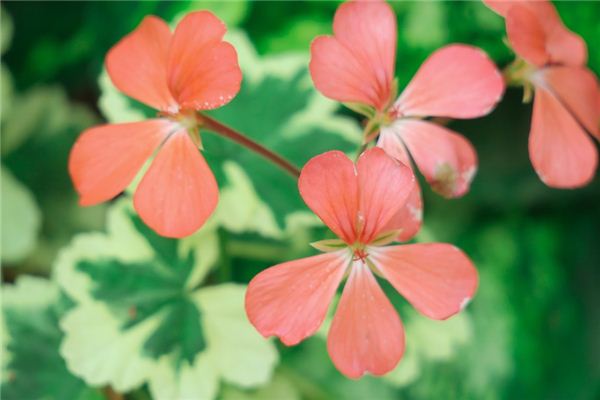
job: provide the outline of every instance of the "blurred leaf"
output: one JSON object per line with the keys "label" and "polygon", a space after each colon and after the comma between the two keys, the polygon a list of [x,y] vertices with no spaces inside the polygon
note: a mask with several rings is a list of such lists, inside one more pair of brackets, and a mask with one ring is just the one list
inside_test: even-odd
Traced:
{"label": "blurred leaf", "polygon": [[76,237],[71,246],[62,251],[55,266],[56,278],[62,288],[77,304],[62,320],[61,325],[66,335],[60,350],[71,369],[92,385],[110,385],[120,392],[127,392],[147,382],[155,398],[214,398],[220,379],[246,388],[266,383],[277,360],[277,354],[271,344],[258,335],[246,320],[243,306],[244,286],[221,285],[197,289],[216,260],[218,249],[214,225],[209,224],[193,236],[179,241],[158,236],[141,222],[125,200],[114,205],[109,213],[108,234],[83,234]]}
{"label": "blurred leaf", "polygon": [[301,400],[300,394],[292,382],[283,375],[276,373],[272,381],[268,384],[260,389],[249,391],[244,391],[228,386],[224,387],[219,400],[264,400],[268,399],[277,400]]}
{"label": "blurred leaf", "polygon": [[3,6],[0,9],[0,54],[4,54],[9,47],[12,39],[14,26],[13,25],[12,18],[8,15]]}
{"label": "blurred leaf", "polygon": [[99,206],[84,210],[77,203],[77,197],[68,174],[68,154],[75,138],[81,131],[95,122],[96,118],[87,107],[70,102],[60,87],[39,86],[28,91],[23,94],[15,93],[11,102],[11,110],[9,114],[4,114],[2,121],[2,152],[3,164],[13,172],[16,177],[32,191],[40,207],[44,217],[40,239],[25,267],[32,271],[40,272],[47,271],[58,249],[66,244],[74,233],[81,230],[100,227],[103,222],[104,206]]}
{"label": "blurred leaf", "polygon": [[441,2],[415,2],[408,10],[406,20],[402,27],[401,36],[410,46],[417,47],[433,47],[442,45],[446,42],[447,26],[445,11],[445,5]]}
{"label": "blurred leaf", "polygon": [[[12,107],[13,95],[14,89],[11,75],[10,73],[4,64],[0,64],[0,89],[1,93],[0,102],[0,123],[5,119],[7,115],[10,115],[10,111]],[[4,135],[4,132],[1,134]]]}
{"label": "blurred leaf", "polygon": [[180,12],[173,20],[178,22],[187,13],[200,10],[208,10],[212,12],[225,23],[229,29],[243,21],[246,16],[248,8],[248,1],[227,1],[205,0],[196,0],[185,3],[188,7]]}
{"label": "blurred leaf", "polygon": [[65,306],[59,296],[59,290],[53,283],[44,279],[21,276],[14,286],[3,285],[2,290],[3,302],[2,307],[6,330],[3,333],[3,339],[6,343],[8,352],[4,354],[2,398],[18,400],[29,399],[44,399],[61,400],[65,399],[84,400],[99,400],[104,398],[98,390],[86,387],[85,383],[72,375],[67,369],[63,360],[58,353],[58,346],[63,335],[58,326],[58,319]]}
{"label": "blurred leaf", "polygon": [[398,399],[397,393],[391,386],[379,378],[367,375],[358,380],[352,380],[345,377],[335,368],[330,359],[326,347],[326,341],[319,335],[308,339],[296,346],[282,350],[282,359],[285,367],[282,371],[295,385],[303,394],[305,398],[318,400],[333,399],[358,400],[370,399],[385,400]]}
{"label": "blurred leaf", "polygon": [[455,357],[460,349],[471,339],[471,329],[470,320],[467,314],[461,313],[445,321],[436,321],[422,316],[413,311],[409,313],[403,310],[402,316],[405,321],[406,343],[406,354],[397,367],[392,372],[385,376],[386,380],[398,386],[403,386],[417,379],[419,374],[419,365],[436,361],[446,361]]}
{"label": "blurred leaf", "polygon": [[43,138],[63,134],[65,126],[84,126],[92,123],[96,118],[84,107],[76,105],[70,103],[62,89],[58,87],[37,87],[21,95],[15,96],[11,108],[10,118],[4,119],[2,139],[2,155],[9,153],[16,149],[32,135]]}
{"label": "blurred leaf", "polygon": [[2,196],[1,200],[2,208],[2,245],[1,250],[3,263],[14,263],[22,260],[30,253],[35,246],[38,238],[42,217],[41,213],[31,192],[12,175],[6,168],[2,166],[1,171],[1,184]]}

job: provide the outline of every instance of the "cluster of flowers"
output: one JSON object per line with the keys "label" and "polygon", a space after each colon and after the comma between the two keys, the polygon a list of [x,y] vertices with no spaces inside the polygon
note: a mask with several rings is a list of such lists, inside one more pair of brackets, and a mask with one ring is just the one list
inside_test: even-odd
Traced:
{"label": "cluster of flowers", "polygon": [[[397,41],[396,17],[385,1],[350,1],[338,7],[333,24],[333,36],[321,36],[312,41],[310,72],[316,88],[323,94],[366,116],[362,151],[355,163],[338,150],[312,157],[299,175],[299,191],[306,204],[340,239],[312,243],[325,254],[279,264],[260,273],[249,283],[245,307],[250,321],[263,336],[277,335],[287,346],[295,344],[318,331],[341,281],[347,278],[328,336],[328,351],[338,370],[355,379],[368,372],[379,376],[394,368],[404,353],[404,335],[401,320],[374,277],[387,279],[416,309],[430,318],[445,319],[461,311],[473,296],[478,284],[478,274],[469,258],[455,246],[440,243],[397,246],[390,243],[411,239],[420,228],[422,217],[421,191],[415,181],[413,163],[435,191],[448,198],[465,195],[478,168],[475,148],[464,137],[434,122],[431,117],[466,119],[487,115],[502,97],[506,83],[524,86],[526,101],[535,92],[529,147],[532,164],[543,182],[554,188],[576,188],[591,181],[597,166],[597,150],[588,133],[599,138],[600,98],[596,77],[585,67],[587,55],[584,41],[564,26],[552,4],[546,1],[505,2],[488,0],[485,4],[505,18],[508,39],[518,58],[501,74],[482,49],[460,44],[448,45],[431,54],[399,96],[394,78]],[[84,132],[73,147],[68,167],[83,206],[106,202],[125,190],[152,154],[157,153],[134,194],[133,203],[142,220],[162,236],[184,237],[198,230],[213,212],[218,200],[218,185],[198,148],[202,149],[199,127],[206,126],[207,117],[198,112],[224,106],[239,92],[242,76],[235,49],[222,39],[226,31],[224,24],[208,11],[187,14],[172,33],[163,19],[148,17],[109,52],[105,65],[115,86],[129,96],[158,110],[158,117],[141,122],[94,127]]]}

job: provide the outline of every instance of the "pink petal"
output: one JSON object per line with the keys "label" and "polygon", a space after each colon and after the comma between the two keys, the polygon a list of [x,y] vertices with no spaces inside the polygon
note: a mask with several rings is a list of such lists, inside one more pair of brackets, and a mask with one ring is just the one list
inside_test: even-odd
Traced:
{"label": "pink petal", "polygon": [[325,96],[344,102],[356,102],[366,104],[381,110],[386,106],[390,99],[393,83],[397,34],[396,29],[396,18],[390,6],[383,1],[364,2],[360,1],[350,1],[341,5],[336,12],[333,25],[334,37],[318,37],[311,46],[311,54],[310,71],[315,85]]}
{"label": "pink petal", "polygon": [[[543,0],[528,1],[494,0],[484,0],[484,3],[499,14],[506,18],[508,32],[508,16],[511,10],[515,7],[526,7],[537,20],[537,25],[543,29],[545,40],[545,48],[551,62],[557,64],[561,64],[573,66],[582,66],[586,64],[587,60],[587,48],[585,43],[582,38],[565,27],[553,4],[549,1]],[[522,54],[518,48],[520,45],[515,46],[509,32],[509,38],[515,49],[522,57],[528,59],[527,53]],[[530,30],[532,28],[525,25],[520,28],[511,28],[514,29]],[[530,20],[527,18],[522,20],[524,25],[531,24]],[[527,40],[523,36],[520,40]]]}
{"label": "pink petal", "polygon": [[218,199],[218,187],[212,172],[198,149],[193,143],[186,131],[182,130],[170,136],[157,155],[138,187],[134,196],[134,206],[144,222],[162,236],[180,238],[190,235],[200,228],[215,209]]}
{"label": "pink petal", "polygon": [[360,242],[365,243],[370,243],[381,233],[390,219],[404,206],[408,197],[415,185],[415,179],[411,169],[405,165],[400,163],[385,153],[382,149],[376,147],[363,152],[357,163],[357,167],[359,186],[359,228],[361,232]]}
{"label": "pink petal", "polygon": [[534,168],[542,181],[549,186],[559,188],[575,188],[583,186],[590,182],[596,170],[598,161],[598,154],[592,140],[569,112],[555,97],[551,92],[541,86],[537,86],[535,96],[529,144],[529,154]]}
{"label": "pink petal", "polygon": [[167,55],[171,38],[171,33],[166,23],[162,19],[152,16],[145,18],[135,30],[125,37],[110,50],[106,58],[106,69],[114,85],[125,94],[156,109],[173,111],[177,109],[177,105],[167,85]]}
{"label": "pink petal", "polygon": [[359,378],[368,372],[377,375],[382,375],[392,370],[400,360],[404,352],[404,332],[401,321],[396,311],[379,286],[369,268],[362,262],[355,262],[339,303],[328,336],[328,351],[333,362],[337,369],[345,375],[354,379]]}
{"label": "pink petal", "polygon": [[274,266],[263,271],[253,278],[248,287],[246,294],[246,310],[249,320],[262,335],[266,337],[276,335],[287,345],[295,345],[318,330],[326,316],[329,305],[342,279],[350,259],[350,251],[344,250],[287,262]]}
{"label": "pink petal", "polygon": [[301,172],[298,183],[300,194],[308,206],[334,233],[348,244],[352,244],[356,240],[358,204],[358,182],[354,165],[350,159],[343,153],[339,151],[330,151],[314,157],[306,163]]}
{"label": "pink petal", "polygon": [[406,145],[419,169],[435,191],[447,197],[459,197],[463,195],[469,190],[470,184],[477,170],[477,156],[473,147],[466,138],[448,129],[426,121],[407,119],[402,119],[395,122],[390,128]]}
{"label": "pink petal", "polygon": [[600,139],[600,111],[597,105],[599,93],[598,81],[593,73],[589,70],[585,68],[571,67],[562,67],[558,66],[543,69],[540,73],[540,77],[549,87],[562,104],[567,108],[586,129]]}
{"label": "pink petal", "polygon": [[[388,222],[384,230],[399,230],[401,231],[397,239],[399,241],[407,241],[414,237],[418,232],[422,224],[423,207],[420,187],[415,179],[415,184],[405,204]],[[384,149],[388,154],[412,169],[412,164],[405,146],[399,136],[394,132],[393,127],[382,127],[377,146]]]}
{"label": "pink petal", "polygon": [[461,251],[452,245],[439,243],[416,244],[376,248],[369,251],[369,257],[377,268],[399,293],[403,295],[419,312],[433,319],[445,319],[461,311],[474,295],[478,285],[478,276],[477,271],[468,257]]}
{"label": "pink petal", "polygon": [[504,80],[494,64],[483,51],[475,47],[464,45],[449,45],[434,52],[422,65],[412,80],[393,106],[400,116],[441,116],[453,118],[474,118],[488,114],[500,99],[504,91]]}
{"label": "pink petal", "polygon": [[75,187],[80,196],[80,204],[84,206],[94,205],[111,199],[119,194],[129,185],[143,165],[158,147],[172,128],[172,124],[168,121],[163,119],[155,119],[141,122],[98,126],[84,131],[76,141],[71,151],[69,159],[69,171]]}
{"label": "pink petal", "polygon": [[[421,197],[421,189],[416,179],[415,184],[407,199],[405,204],[388,222],[384,230],[400,230],[397,240],[402,242],[412,239],[419,231],[423,222],[423,201]],[[382,148],[391,156],[405,165],[412,168],[412,164],[405,147],[400,138],[394,131],[393,127],[383,127],[377,141],[377,146]]]}
{"label": "pink petal", "polygon": [[400,230],[400,233],[396,239],[398,241],[407,241],[413,238],[417,234],[421,227],[423,219],[423,207],[420,186],[415,182],[415,184],[405,204],[388,222],[382,231]]}
{"label": "pink petal", "polygon": [[170,89],[182,107],[200,110],[213,109],[222,106],[232,100],[240,89],[242,75],[238,64],[236,50],[228,43],[222,41],[226,28],[222,21],[206,10],[187,14],[178,25],[174,33],[168,57],[168,81]]}
{"label": "pink petal", "polygon": [[539,66],[543,66],[550,61],[550,55],[547,51],[546,46],[547,40],[546,33],[536,14],[529,8],[525,6],[514,5],[508,12],[506,18],[506,29],[509,40],[515,52],[530,63]]}

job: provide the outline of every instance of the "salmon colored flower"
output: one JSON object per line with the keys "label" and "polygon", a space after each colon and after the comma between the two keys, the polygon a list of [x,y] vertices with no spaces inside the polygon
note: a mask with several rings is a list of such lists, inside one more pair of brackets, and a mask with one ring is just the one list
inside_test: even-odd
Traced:
{"label": "salmon colored flower", "polygon": [[[466,193],[477,168],[477,158],[473,146],[463,136],[425,119],[427,117],[473,118],[482,116],[490,112],[504,92],[504,84],[498,69],[480,49],[465,45],[449,45],[433,53],[423,64],[413,79],[397,99],[394,80],[397,35],[396,18],[390,6],[383,1],[350,1],[340,6],[335,15],[333,25],[334,35],[318,37],[312,42],[310,70],[316,88],[328,97],[346,103],[353,109],[366,109],[369,116],[380,128],[378,145],[406,165],[411,165],[408,152],[421,172],[436,191],[447,197],[459,197]],[[417,232],[420,226],[422,205],[419,187],[415,187],[407,210],[411,219],[402,219],[407,222],[402,239],[407,239]]]}
{"label": "salmon colored flower", "polygon": [[115,86],[129,96],[159,111],[156,118],[140,122],[97,126],[83,132],[76,142],[70,154],[69,171],[80,198],[80,205],[90,206],[112,199],[129,185],[148,159],[156,153],[155,157],[136,190],[134,197],[134,207],[146,224],[163,236],[176,237],[187,236],[201,227],[213,211],[218,201],[218,187],[211,171],[199,150],[198,119],[196,111],[218,108],[229,102],[239,91],[242,78],[235,49],[223,39],[226,29],[225,25],[210,12],[202,11],[189,14],[180,21],[173,34],[164,20],[153,16],[146,17],[136,29],[112,48],[106,57],[106,69]]}
{"label": "salmon colored flower", "polygon": [[524,1],[520,2],[484,1],[489,7],[504,17],[508,39],[518,58],[507,70],[510,83],[524,86],[527,100],[531,91],[535,91],[529,143],[530,158],[536,172],[542,181],[549,186],[559,188],[574,188],[583,186],[590,182],[594,175],[598,164],[598,152],[587,132],[600,139],[600,93],[595,75],[585,67],[587,60],[587,49],[583,39],[565,27],[552,3],[545,1]]}
{"label": "salmon colored flower", "polygon": [[283,263],[262,271],[250,282],[246,296],[246,310],[250,321],[264,337],[276,335],[287,345],[294,345],[316,332],[324,321],[328,308],[341,281],[348,277],[328,334],[328,351],[335,366],[348,377],[357,378],[368,372],[377,375],[385,374],[396,366],[404,353],[404,332],[399,316],[377,282],[375,275],[388,280],[418,311],[432,319],[445,319],[459,312],[474,295],[478,282],[477,272],[470,260],[456,247],[442,243],[384,246],[395,239],[396,232],[388,230],[394,217],[403,206],[414,186],[414,176],[410,169],[392,158],[378,147],[363,152],[355,166],[341,151],[331,151],[315,157],[306,164],[299,179],[299,191],[307,205],[340,239],[314,243],[314,247],[324,250],[324,254]]}

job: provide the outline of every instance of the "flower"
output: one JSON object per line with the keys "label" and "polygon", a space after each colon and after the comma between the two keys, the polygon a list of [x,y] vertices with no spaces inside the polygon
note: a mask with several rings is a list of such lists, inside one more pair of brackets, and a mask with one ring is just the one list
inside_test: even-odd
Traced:
{"label": "flower", "polygon": [[[432,54],[424,63],[400,96],[394,102],[395,92],[394,74],[397,32],[395,15],[389,5],[383,1],[364,2],[351,1],[339,6],[333,24],[334,35],[317,37],[311,45],[310,71],[315,87],[327,97],[346,103],[351,108],[367,112],[379,130],[378,146],[384,148],[389,154],[407,165],[411,165],[407,149],[421,172],[436,191],[447,197],[459,197],[466,193],[477,168],[477,157],[472,145],[465,138],[450,130],[423,118],[433,116],[456,118],[475,118],[489,113],[502,96],[504,89],[502,77],[495,66],[483,52],[475,47],[457,44],[446,46]],[[408,239],[418,231],[421,221],[422,200],[417,185],[409,203],[412,216],[402,239]]]}
{"label": "flower", "polygon": [[148,159],[156,153],[155,158],[139,184],[134,196],[134,206],[145,223],[161,235],[171,237],[184,237],[198,230],[215,209],[218,199],[218,186],[210,169],[198,149],[200,142],[198,127],[201,121],[195,111],[213,109],[228,103],[239,91],[242,78],[235,48],[222,40],[226,30],[225,25],[210,12],[200,11],[186,15],[172,34],[165,21],[153,16],[146,17],[136,29],[113,47],[106,56],[106,69],[115,86],[128,96],[158,110],[157,118],[134,123],[112,124],[93,127],[83,132],[74,145],[69,158],[69,172],[79,195],[81,205],[90,206],[112,199],[128,186]]}
{"label": "flower", "polygon": [[529,155],[536,173],[547,186],[558,188],[577,188],[585,185],[592,180],[598,164],[598,152],[586,131],[600,139],[600,93],[595,75],[586,67],[587,49],[583,39],[565,27],[552,3],[547,1],[526,1],[520,2],[484,1],[490,8],[505,18],[508,39],[518,58],[507,70],[510,83],[525,87],[525,100],[535,91],[529,142]]}
{"label": "flower", "polygon": [[260,272],[250,283],[246,295],[246,310],[250,321],[263,336],[277,335],[285,345],[294,345],[316,332],[324,320],[333,297],[343,278],[348,277],[328,335],[328,351],[335,366],[348,377],[358,378],[367,372],[377,375],[385,374],[396,366],[404,353],[404,332],[399,316],[376,281],[374,274],[386,279],[420,312],[433,319],[445,319],[459,312],[474,295],[478,282],[477,272],[470,260],[456,247],[441,243],[386,246],[397,236],[389,225],[414,188],[414,176],[409,168],[396,161],[378,147],[363,152],[355,166],[342,152],[332,151],[316,156],[304,166],[298,183],[300,193],[307,205],[341,239],[318,242],[313,245],[327,253],[280,264]]}

